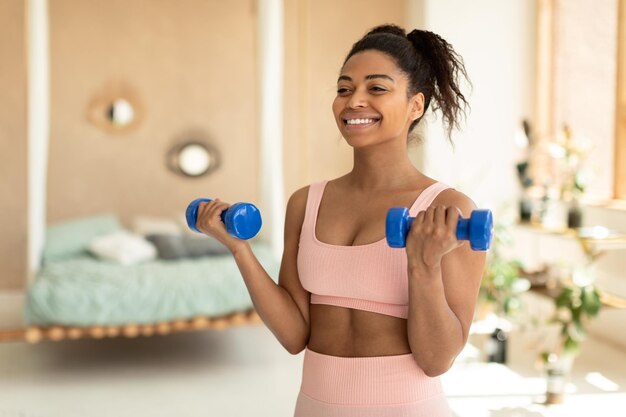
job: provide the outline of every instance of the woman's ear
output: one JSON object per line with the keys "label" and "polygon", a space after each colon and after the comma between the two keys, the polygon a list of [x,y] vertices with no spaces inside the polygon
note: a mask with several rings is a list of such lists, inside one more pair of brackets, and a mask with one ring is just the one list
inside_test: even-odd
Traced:
{"label": "woman's ear", "polygon": [[411,97],[409,105],[410,107],[410,116],[411,120],[416,120],[422,116],[424,112],[424,97],[423,93],[419,92]]}

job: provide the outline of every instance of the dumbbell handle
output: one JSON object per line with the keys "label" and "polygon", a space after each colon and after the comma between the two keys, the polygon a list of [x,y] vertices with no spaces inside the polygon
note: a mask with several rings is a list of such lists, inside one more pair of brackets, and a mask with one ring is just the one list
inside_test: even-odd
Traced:
{"label": "dumbbell handle", "polygon": [[[232,205],[221,213],[220,217],[225,226],[228,233],[232,236],[241,239],[246,240],[255,236],[261,228],[262,222],[260,212],[257,207],[250,203],[244,203],[240,202]],[[203,202],[209,202],[213,200],[206,198],[200,198],[191,202],[188,206],[186,212],[186,218],[189,228],[199,233],[203,233],[196,226],[199,204]]]}
{"label": "dumbbell handle", "polygon": [[[459,218],[458,221],[456,231],[456,236],[457,240],[469,240],[470,236],[469,229],[470,223],[470,218]],[[416,217],[409,217],[407,220],[407,230],[411,229],[412,224]]]}

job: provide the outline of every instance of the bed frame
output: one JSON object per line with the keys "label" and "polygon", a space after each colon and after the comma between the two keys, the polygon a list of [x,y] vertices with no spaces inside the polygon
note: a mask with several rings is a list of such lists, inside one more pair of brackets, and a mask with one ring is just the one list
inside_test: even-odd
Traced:
{"label": "bed frame", "polygon": [[114,338],[118,337],[135,338],[141,336],[165,335],[173,333],[211,329],[216,330],[223,330],[230,327],[246,325],[257,325],[263,323],[257,312],[253,308],[248,310],[215,317],[197,316],[191,319],[181,319],[173,321],[144,324],[100,325],[83,327],[71,326],[31,326],[19,329],[0,330],[0,342],[20,342],[37,343],[43,341],[60,341],[65,340]]}

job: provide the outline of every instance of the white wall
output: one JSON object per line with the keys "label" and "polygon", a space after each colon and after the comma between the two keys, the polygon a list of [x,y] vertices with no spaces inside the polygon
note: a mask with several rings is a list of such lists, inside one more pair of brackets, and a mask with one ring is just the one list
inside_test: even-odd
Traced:
{"label": "white wall", "polygon": [[534,65],[535,13],[534,2],[526,0],[499,1],[495,0],[480,0],[469,2],[458,0],[423,0],[421,10],[414,11],[423,15],[411,20],[424,23],[422,28],[440,34],[463,57],[469,78],[473,84],[473,91],[462,89],[472,108],[462,132],[453,132],[456,151],[447,143],[441,123],[441,113],[437,111],[437,121],[430,115],[423,152],[423,168],[426,174],[445,182],[468,194],[480,207],[491,208],[497,214],[503,205],[515,199],[519,192],[514,166],[517,155],[513,143],[515,131],[521,127],[521,120],[532,115]]}

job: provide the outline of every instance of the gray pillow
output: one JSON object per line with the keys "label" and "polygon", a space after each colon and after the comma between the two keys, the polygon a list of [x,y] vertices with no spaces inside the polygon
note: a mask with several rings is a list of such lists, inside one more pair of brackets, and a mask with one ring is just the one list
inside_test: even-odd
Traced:
{"label": "gray pillow", "polygon": [[176,235],[160,234],[150,234],[145,236],[146,240],[150,241],[157,248],[158,257],[162,259],[171,260],[186,257],[186,250],[180,236]]}
{"label": "gray pillow", "polygon": [[214,238],[207,236],[191,237],[193,236],[183,235],[182,238],[184,247],[188,256],[192,257],[210,255],[221,255],[228,254],[231,252],[223,244]]}
{"label": "gray pillow", "polygon": [[146,239],[154,244],[157,249],[158,257],[162,259],[171,260],[188,257],[194,257],[229,254],[230,252],[225,246],[215,239],[208,236],[194,237],[183,235],[155,234],[146,235]]}

